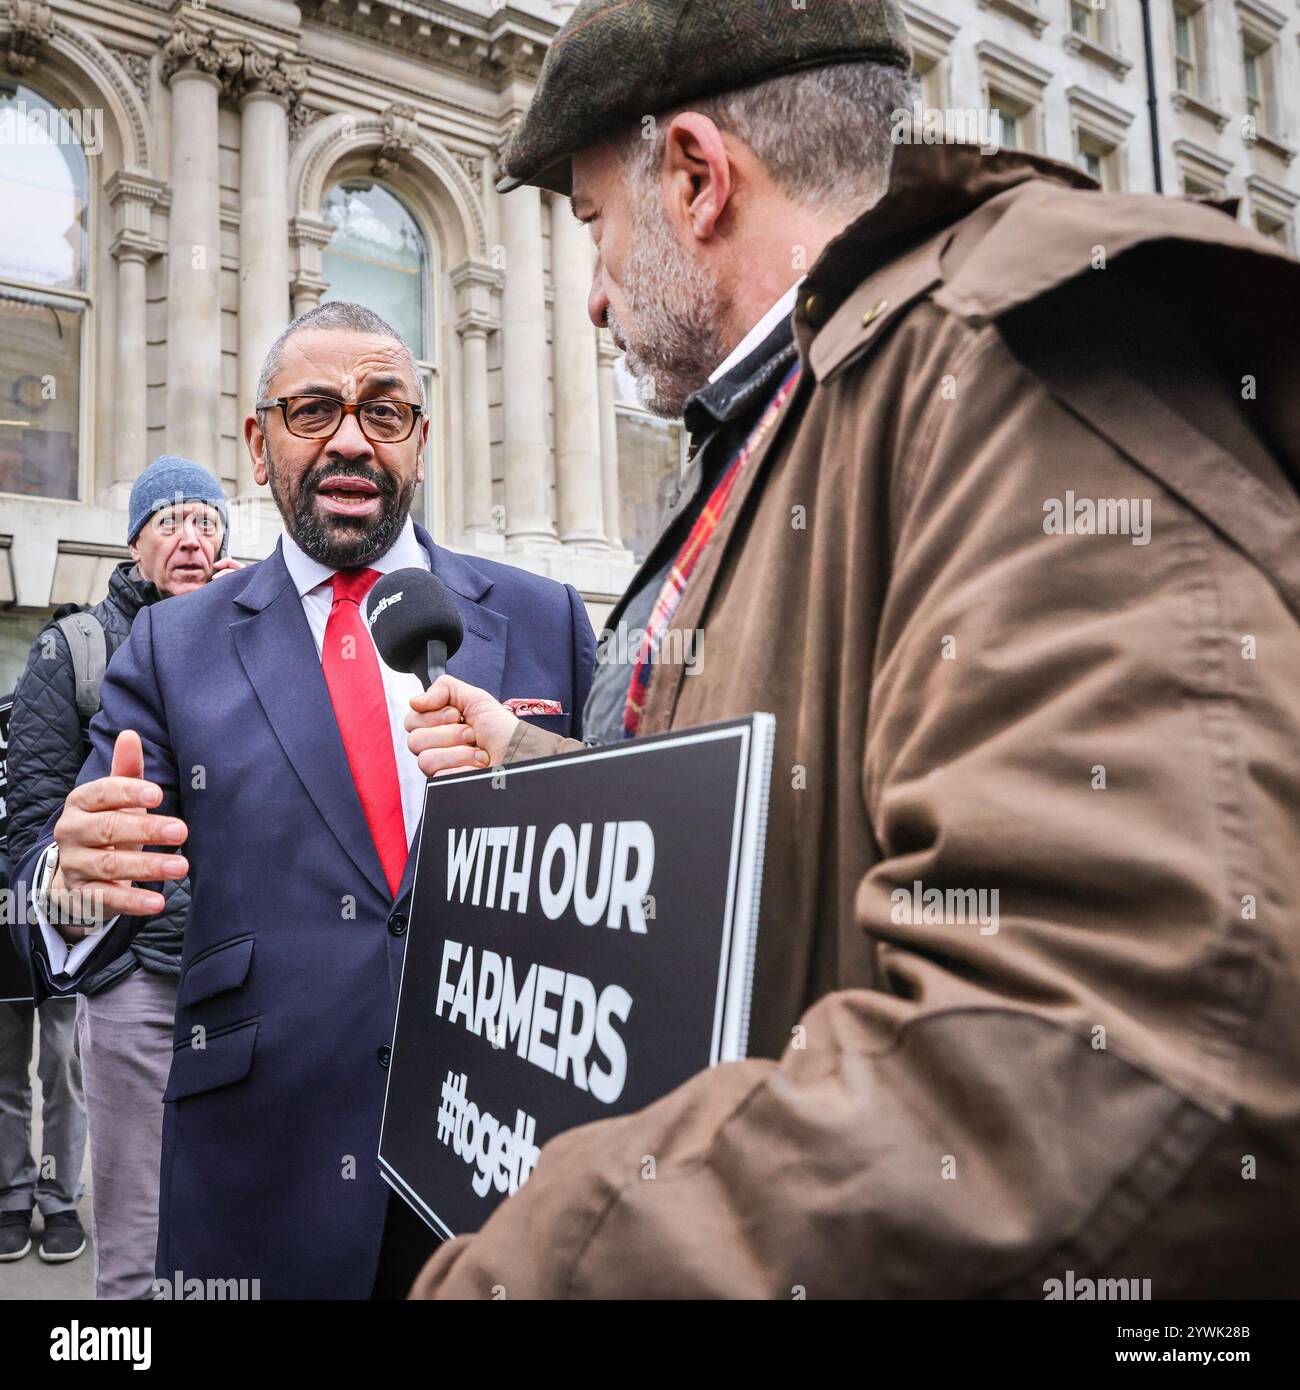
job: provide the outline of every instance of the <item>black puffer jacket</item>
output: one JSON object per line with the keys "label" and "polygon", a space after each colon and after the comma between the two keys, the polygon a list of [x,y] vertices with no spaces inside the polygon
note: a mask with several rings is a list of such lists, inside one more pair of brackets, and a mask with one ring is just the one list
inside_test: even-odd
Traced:
{"label": "black puffer jacket", "polygon": [[[16,865],[26,855],[74,785],[89,750],[87,728],[77,710],[72,655],[62,632],[52,623],[37,636],[15,694],[11,720],[9,758],[9,858]],[[190,902],[189,880],[164,886],[168,907],[139,931],[125,953],[88,977],[80,989],[87,994],[98,993],[138,967],[162,974],[179,975],[184,925]],[[90,610],[104,626],[108,659],[127,638],[138,611],[162,597],[152,583],[144,579],[134,561],[122,561],[110,577],[108,597]]]}

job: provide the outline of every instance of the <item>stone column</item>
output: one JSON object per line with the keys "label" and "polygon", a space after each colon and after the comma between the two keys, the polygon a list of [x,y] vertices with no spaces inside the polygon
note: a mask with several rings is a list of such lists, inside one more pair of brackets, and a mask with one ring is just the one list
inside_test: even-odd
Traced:
{"label": "stone column", "polygon": [[604,532],[607,542],[612,549],[621,549],[621,512],[615,380],[614,365],[620,354],[609,333],[603,330],[598,334],[598,371],[600,426],[600,449],[604,519]]}
{"label": "stone column", "polygon": [[504,414],[505,496],[507,541],[514,546],[554,546],[556,536],[548,517],[547,496],[551,481],[550,459],[546,439],[547,384],[546,364],[546,332],[540,192],[536,187],[525,185],[502,200],[501,229],[505,260],[502,305],[502,359]]}
{"label": "stone column", "polygon": [[466,538],[474,537],[480,545],[489,536],[500,545],[492,523],[491,434],[488,389],[488,338],[499,326],[496,304],[502,285],[502,274],[483,262],[467,261],[453,271],[450,277],[458,312],[456,327],[461,346],[462,411],[464,448],[461,463],[461,531]]}
{"label": "stone column", "polygon": [[[281,58],[272,59],[246,44],[242,76],[244,85],[241,99],[239,329],[239,421],[254,408],[258,378],[267,350],[289,321],[288,193],[288,112],[290,103],[306,84],[306,69]],[[238,447],[238,495],[245,496],[255,492],[251,461],[245,448]]]}
{"label": "stone column", "polygon": [[321,252],[331,239],[334,231],[333,226],[317,218],[301,216],[292,219],[289,225],[290,239],[295,252],[296,268],[291,284],[292,314],[295,319],[319,305],[328,285],[322,273]]}
{"label": "stone column", "polygon": [[115,370],[114,463],[109,505],[125,509],[132,481],[146,467],[147,435],[146,296],[147,252],[132,242],[119,239],[113,244],[112,253],[117,263],[117,303],[115,333]]}
{"label": "stone column", "polygon": [[110,249],[117,268],[112,394],[114,400],[112,473],[99,479],[100,500],[110,507],[125,509],[133,481],[147,464],[147,341],[146,318],[148,263],[164,249],[151,233],[151,208],[166,194],[163,184],[146,176],[120,171],[111,178],[105,190],[115,214],[116,234]]}
{"label": "stone column", "polygon": [[591,286],[594,253],[586,229],[574,219],[566,202],[557,199],[552,202],[552,260],[554,280],[555,443],[559,537],[566,544],[605,549],[600,443],[599,395],[595,331],[586,308]]}
{"label": "stone column", "polygon": [[239,49],[181,22],[165,47],[165,67],[171,90],[171,204],[168,257],[166,416],[168,452],[190,458],[217,474],[221,474],[219,416],[221,371],[220,242],[220,202],[218,164],[218,104],[224,76],[239,66]]}

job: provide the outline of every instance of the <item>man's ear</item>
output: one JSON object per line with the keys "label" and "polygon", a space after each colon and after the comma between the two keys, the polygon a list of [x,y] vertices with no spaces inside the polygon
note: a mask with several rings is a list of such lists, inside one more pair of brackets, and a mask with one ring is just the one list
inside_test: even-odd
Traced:
{"label": "man's ear", "polygon": [[245,436],[246,446],[253,464],[253,473],[256,483],[265,486],[269,478],[265,462],[265,435],[255,414],[249,414],[245,421]]}
{"label": "man's ear", "polygon": [[133,542],[128,544],[128,549],[133,560],[137,564],[139,564],[141,557],[140,551],[137,545]]}
{"label": "man's ear", "polygon": [[699,112],[685,111],[674,117],[667,130],[661,174],[666,184],[666,207],[670,220],[702,242],[716,235],[718,224],[735,191],[735,171],[726,139],[712,120]]}

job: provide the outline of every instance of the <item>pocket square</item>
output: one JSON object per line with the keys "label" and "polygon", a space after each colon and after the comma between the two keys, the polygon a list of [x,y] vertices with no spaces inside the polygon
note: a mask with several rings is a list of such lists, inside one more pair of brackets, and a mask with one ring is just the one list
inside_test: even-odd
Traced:
{"label": "pocket square", "polygon": [[536,698],[521,698],[517,697],[503,701],[504,706],[518,717],[553,715],[559,716],[564,714],[561,702],[556,700]]}

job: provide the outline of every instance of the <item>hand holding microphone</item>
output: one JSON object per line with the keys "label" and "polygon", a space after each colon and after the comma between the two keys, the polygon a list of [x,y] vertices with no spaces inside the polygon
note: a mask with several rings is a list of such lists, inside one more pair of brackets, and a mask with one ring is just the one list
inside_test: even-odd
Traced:
{"label": "hand holding microphone", "polygon": [[416,754],[421,770],[428,776],[500,765],[520,720],[487,692],[444,674],[411,703],[414,713],[405,718],[409,749]]}
{"label": "hand holding microphone", "polygon": [[367,598],[368,626],[382,658],[391,669],[411,672],[426,686],[425,692],[411,701],[413,713],[407,716],[408,745],[426,776],[483,768],[500,762],[520,721],[487,692],[445,674],[446,663],[460,647],[465,631],[456,603],[444,584],[431,572],[413,568],[395,571],[378,580]]}

